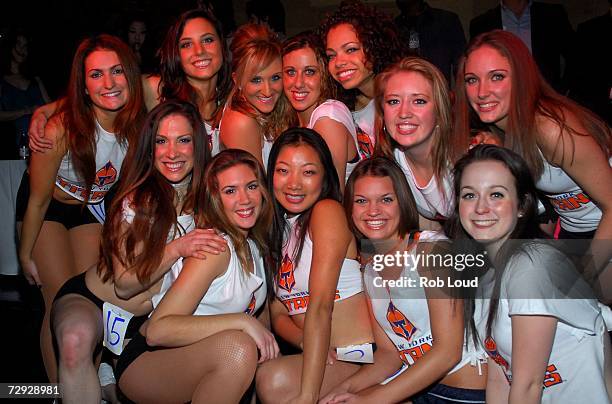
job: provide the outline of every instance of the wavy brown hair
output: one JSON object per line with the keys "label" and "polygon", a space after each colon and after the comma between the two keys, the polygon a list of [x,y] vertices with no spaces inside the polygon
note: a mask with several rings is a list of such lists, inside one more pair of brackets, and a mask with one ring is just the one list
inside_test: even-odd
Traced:
{"label": "wavy brown hair", "polygon": [[113,131],[118,142],[125,147],[129,144],[133,144],[146,115],[139,68],[135,56],[129,47],[117,37],[104,34],[82,40],[74,56],[66,95],[61,101],[60,106],[57,112],[66,133],[66,142],[69,155],[77,173],[85,181],[86,195],[85,204],[88,200],[90,191],[95,179],[96,169],[96,118],[92,101],[86,92],[85,61],[94,51],[111,51],[116,53],[122,66],[128,86],[129,96],[126,105],[120,109],[114,120]]}
{"label": "wavy brown hair", "polygon": [[407,57],[390,66],[375,78],[375,104],[378,116],[375,128],[377,139],[375,154],[394,160],[394,149],[399,146],[386,131],[382,121],[383,117],[384,94],[389,80],[392,76],[401,72],[414,72],[423,76],[431,84],[436,121],[432,136],[434,135],[431,158],[435,177],[440,188],[444,185],[443,177],[449,173],[449,162],[453,162],[463,154],[454,155],[451,146],[452,121],[450,96],[446,80],[441,72],[431,63],[423,59],[415,57]]}
{"label": "wavy brown hair", "polygon": [[[256,158],[246,151],[235,149],[227,149],[222,151],[213,158],[207,167],[203,179],[206,190],[201,201],[202,209],[198,214],[198,227],[212,227],[228,235],[234,246],[243,270],[248,270],[248,245],[247,238],[253,239],[261,253],[267,253],[269,244],[268,232],[272,222],[272,203],[266,187],[265,176],[263,168]],[[226,215],[220,195],[221,191],[219,187],[218,175],[222,172],[238,165],[244,165],[253,171],[257,180],[259,189],[262,195],[262,204],[260,212],[254,227],[250,229],[246,237],[230,220]]]}
{"label": "wavy brown hair", "polygon": [[[162,260],[168,235],[181,230],[177,226],[177,215],[175,203],[175,189],[155,167],[155,158],[156,138],[161,121],[171,115],[181,115],[187,119],[193,129],[193,169],[182,212],[191,213],[197,218],[201,211],[201,195],[204,189],[203,175],[205,166],[211,157],[205,134],[205,129],[198,112],[192,104],[179,101],[166,101],[158,105],[149,113],[143,126],[137,143],[132,145],[131,159],[126,159],[116,196],[112,200],[103,228],[100,252],[101,260],[98,266],[98,272],[106,282],[113,277],[113,256],[124,266],[135,273],[140,281],[145,284]],[[128,226],[125,222],[125,206],[126,202],[135,213],[133,220]]]}
{"label": "wavy brown hair", "polygon": [[[160,92],[162,99],[177,99],[193,103],[195,105],[199,105],[201,101],[215,101],[217,106],[213,118],[216,122],[220,117],[220,113],[232,88],[232,84],[229,60],[229,53],[221,25],[214,15],[202,9],[194,9],[181,14],[177,20],[169,29],[159,51],[160,59]],[[214,27],[222,52],[223,62],[217,74],[216,91],[211,100],[201,100],[198,91],[192,87],[189,83],[181,65],[179,45],[179,41],[187,21],[199,18],[206,20]]]}
{"label": "wavy brown hair", "polygon": [[259,72],[263,70],[277,59],[282,61],[281,56],[281,45],[276,36],[267,25],[250,23],[240,26],[234,35],[230,48],[232,56],[231,68],[235,84],[229,96],[229,102],[232,109],[250,117],[256,120],[262,128],[262,132],[268,141],[273,141],[286,127],[285,116],[291,108],[282,91],[272,112],[264,115],[249,103],[241,92],[241,88]]}
{"label": "wavy brown hair", "polygon": [[[538,136],[536,118],[540,116],[548,118],[555,122],[562,131],[566,131],[574,136],[592,136],[608,157],[612,148],[612,133],[609,127],[591,112],[569,99],[559,94],[545,81],[528,49],[520,39],[511,33],[500,30],[495,30],[476,36],[469,44],[458,66],[455,94],[456,93],[453,141],[452,147],[456,154],[467,149],[470,135],[470,121],[483,124],[471,107],[467,96],[465,82],[465,66],[467,57],[474,51],[484,46],[490,47],[498,51],[510,63],[512,78],[509,105],[508,122],[504,138],[504,146],[519,154],[527,163],[535,179],[539,178],[543,171],[543,160],[537,145]],[[584,133],[572,127],[567,123],[570,116],[575,117],[584,128]],[[573,137],[570,145],[564,145],[564,137],[560,136],[557,150],[562,151],[565,146],[573,146]]]}

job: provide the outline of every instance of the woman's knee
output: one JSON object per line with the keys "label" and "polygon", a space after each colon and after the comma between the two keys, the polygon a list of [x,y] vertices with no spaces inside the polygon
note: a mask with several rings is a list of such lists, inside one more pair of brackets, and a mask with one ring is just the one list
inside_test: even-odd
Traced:
{"label": "woman's knee", "polygon": [[222,342],[223,346],[219,352],[225,354],[223,360],[226,364],[226,366],[246,369],[244,370],[253,369],[253,374],[257,365],[258,357],[257,347],[253,339],[247,334],[241,331],[235,330],[221,332],[218,336]]}
{"label": "woman's knee", "polygon": [[291,377],[291,373],[278,359],[266,362],[258,367],[256,375],[256,387],[257,395],[263,403],[271,403],[280,401],[282,397],[285,397],[290,389],[288,388],[292,383],[296,386],[300,386],[300,380],[295,378],[295,374]]}
{"label": "woman's knee", "polygon": [[97,331],[88,324],[74,323],[66,327],[57,327],[56,332],[56,337],[59,353],[59,361],[66,369],[77,368],[88,362],[92,362],[93,351],[98,341]]}

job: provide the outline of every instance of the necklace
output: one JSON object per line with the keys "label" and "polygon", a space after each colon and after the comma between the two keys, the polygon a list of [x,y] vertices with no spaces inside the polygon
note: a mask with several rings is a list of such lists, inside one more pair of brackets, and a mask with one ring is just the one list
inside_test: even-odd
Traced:
{"label": "necklace", "polygon": [[176,202],[176,206],[182,209],[183,202],[187,194],[187,191],[192,179],[192,175],[191,173],[178,183],[173,183],[171,184],[174,189],[175,193]]}

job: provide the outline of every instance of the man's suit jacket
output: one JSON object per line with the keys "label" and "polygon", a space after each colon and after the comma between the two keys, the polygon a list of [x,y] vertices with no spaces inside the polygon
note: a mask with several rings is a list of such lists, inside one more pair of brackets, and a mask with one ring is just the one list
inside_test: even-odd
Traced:
{"label": "man's suit jacket", "polygon": [[[575,35],[570,23],[566,12],[562,5],[536,2],[534,1],[531,6],[531,36],[532,54],[542,74],[552,86],[562,93],[566,92],[567,84],[562,76],[561,63],[561,55],[565,60],[566,65],[570,61],[574,44]],[[481,33],[497,29],[502,29],[501,4],[472,19],[470,23],[470,38],[474,37]]]}

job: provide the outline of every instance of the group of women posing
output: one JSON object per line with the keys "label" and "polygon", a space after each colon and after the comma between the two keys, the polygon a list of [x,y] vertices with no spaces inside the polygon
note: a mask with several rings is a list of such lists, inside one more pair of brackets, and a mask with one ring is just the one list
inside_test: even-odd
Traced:
{"label": "group of women posing", "polygon": [[[40,286],[47,306],[40,341],[49,378],[63,383],[65,402],[100,402],[101,391],[94,364],[102,342],[119,356],[114,368],[121,391],[134,402],[238,402],[254,380],[257,393],[262,402],[485,402],[508,402],[563,402],[569,393],[606,403],[607,338],[598,301],[587,297],[561,303],[537,295],[527,303],[508,297],[514,277],[538,280],[565,258],[541,242],[510,247],[509,240],[538,237],[536,189],[546,194],[560,218],[561,237],[611,239],[610,129],[586,110],[554,92],[542,79],[526,47],[513,35],[497,30],[472,40],[459,67],[454,107],[443,75],[427,61],[403,55],[386,16],[358,2],[346,2],[322,23],[319,34],[302,33],[280,44],[266,26],[248,24],[238,29],[231,44],[231,63],[220,26],[214,17],[200,10],[187,12],[171,27],[160,50],[160,75],[140,77],[134,55],[119,39],[104,35],[83,41],[76,52],[66,97],[36,111],[31,130],[35,152],[19,192],[20,258],[27,279]],[[376,254],[413,253],[446,238],[439,223],[446,222],[448,238],[473,238],[488,255],[494,291],[487,300],[465,301],[454,296],[434,297],[428,289],[376,288],[374,278],[392,279],[416,275],[406,267],[388,267],[376,274],[362,245],[366,239],[383,248]],[[471,123],[485,125],[501,146],[477,146],[467,154]],[[610,252],[593,249],[597,268],[605,266]],[[296,353],[281,356],[274,334]],[[360,364],[348,352],[363,352],[374,363]],[[570,361],[565,354],[580,346],[582,356]],[[484,366],[485,348],[491,360]]]}

